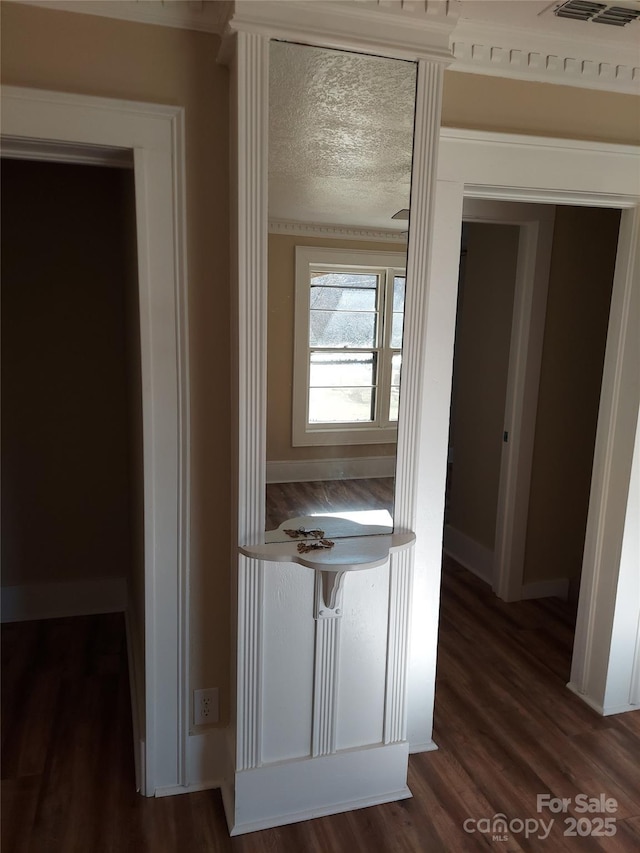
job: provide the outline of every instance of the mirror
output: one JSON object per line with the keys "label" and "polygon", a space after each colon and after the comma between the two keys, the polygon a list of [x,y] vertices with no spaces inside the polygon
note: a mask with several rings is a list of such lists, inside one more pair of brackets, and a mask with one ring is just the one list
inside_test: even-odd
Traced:
{"label": "mirror", "polygon": [[407,236],[416,79],[416,63],[283,42],[270,43],[269,183],[266,542],[392,533],[394,481],[400,387]]}

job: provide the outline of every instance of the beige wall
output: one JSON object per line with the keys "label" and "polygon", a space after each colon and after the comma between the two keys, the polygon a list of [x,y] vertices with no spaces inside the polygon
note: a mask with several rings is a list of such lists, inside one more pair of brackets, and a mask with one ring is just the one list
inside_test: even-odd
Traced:
{"label": "beige wall", "polygon": [[2,586],[128,576],[131,565],[126,330],[124,290],[127,283],[126,239],[122,229],[133,178],[129,171],[44,163],[2,161],[2,473]]}
{"label": "beige wall", "polygon": [[7,84],[185,106],[186,123],[187,256],[189,280],[191,391],[192,514],[191,547],[191,679],[193,687],[221,687],[221,719],[228,717],[229,650],[229,544],[226,538],[230,525],[230,440],[228,420],[224,415],[230,404],[229,271],[228,224],[228,73],[216,61],[218,38],[208,34],[2,3],[2,82]]}
{"label": "beige wall", "polygon": [[476,223],[466,223],[467,252],[458,310],[452,400],[451,443],[453,460],[450,479],[448,522],[453,528],[493,551],[494,544],[507,378],[519,233],[517,226]]}
{"label": "beige wall", "polygon": [[406,252],[406,244],[382,243],[301,237],[270,234],[269,239],[268,350],[267,373],[268,390],[267,401],[267,460],[272,461],[347,458],[353,457],[386,456],[395,453],[395,444],[378,444],[330,446],[326,447],[293,447],[291,443],[292,429],[292,402],[295,290],[295,246],[327,247],[376,252]]}
{"label": "beige wall", "polygon": [[444,76],[442,124],[448,126],[547,136],[588,139],[627,144],[640,144],[640,98],[636,96],[597,91],[576,87],[512,80],[503,78],[447,71]]}
{"label": "beige wall", "polygon": [[524,582],[578,576],[581,570],[604,354],[620,217],[618,210],[558,207],[556,214],[537,415],[525,558]]}

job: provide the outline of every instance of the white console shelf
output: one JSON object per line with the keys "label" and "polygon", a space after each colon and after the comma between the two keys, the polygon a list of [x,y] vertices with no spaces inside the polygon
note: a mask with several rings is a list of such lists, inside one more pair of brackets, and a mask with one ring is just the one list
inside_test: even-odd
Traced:
{"label": "white console shelf", "polygon": [[332,540],[336,543],[329,549],[322,549],[301,553],[297,550],[298,542],[307,540],[293,540],[285,542],[271,542],[260,545],[240,546],[239,551],[246,556],[255,559],[272,562],[292,562],[315,570],[334,572],[364,570],[382,565],[388,561],[390,554],[410,547],[415,540],[415,534],[411,532],[398,532],[387,535],[358,536]]}

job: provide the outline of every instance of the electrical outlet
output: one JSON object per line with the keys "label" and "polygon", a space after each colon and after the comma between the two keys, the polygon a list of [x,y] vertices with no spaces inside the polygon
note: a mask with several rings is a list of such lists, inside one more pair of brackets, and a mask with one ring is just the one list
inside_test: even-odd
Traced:
{"label": "electrical outlet", "polygon": [[194,690],[194,700],[193,704],[194,712],[193,714],[195,726],[207,725],[218,722],[219,716],[219,693],[218,688]]}

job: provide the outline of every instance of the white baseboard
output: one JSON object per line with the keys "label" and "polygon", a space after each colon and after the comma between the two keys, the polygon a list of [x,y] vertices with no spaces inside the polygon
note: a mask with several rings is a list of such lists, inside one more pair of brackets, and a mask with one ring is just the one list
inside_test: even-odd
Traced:
{"label": "white baseboard", "polygon": [[125,578],[108,578],[103,579],[31,584],[3,587],[1,591],[1,622],[25,621],[125,611],[127,604],[127,588]]}
{"label": "white baseboard", "polygon": [[144,683],[144,666],[143,651],[141,645],[139,627],[136,623],[134,608],[130,604],[125,611],[125,620],[132,718],[134,757],[136,788],[138,792],[146,793],[145,764],[145,706]]}
{"label": "white baseboard", "polygon": [[436,751],[440,748],[437,745],[432,739],[428,741],[423,743],[410,743],[409,748],[409,754],[416,754],[424,752]]}
{"label": "white baseboard", "polygon": [[210,728],[206,730],[190,734],[187,741],[186,754],[188,783],[184,785],[163,787],[157,788],[154,795],[158,798],[211,789],[223,788],[225,780],[229,775],[230,767],[228,757],[229,743],[229,728]]}
{"label": "white baseboard", "polygon": [[446,554],[491,586],[493,581],[493,569],[494,555],[493,551],[450,525],[445,525],[443,547]]}
{"label": "white baseboard", "polygon": [[568,578],[560,578],[556,579],[529,583],[522,586],[521,595],[521,599],[531,599],[551,597],[557,597],[567,601],[570,582]]}
{"label": "white baseboard", "polygon": [[320,481],[338,479],[356,479],[386,477],[393,477],[395,473],[395,466],[396,456],[387,456],[335,459],[288,461],[268,461],[266,465],[266,483],[303,482]]}
{"label": "white baseboard", "polygon": [[628,703],[622,705],[610,706],[604,706],[590,697],[586,694],[581,692],[573,682],[569,682],[566,686],[573,693],[577,696],[591,708],[601,716],[608,716],[640,710],[640,705]]}
{"label": "white baseboard", "polygon": [[403,799],[412,796],[406,785],[408,746],[406,742],[345,751],[323,757],[285,761],[235,773],[235,793],[225,784],[223,798],[230,832],[232,836]]}

